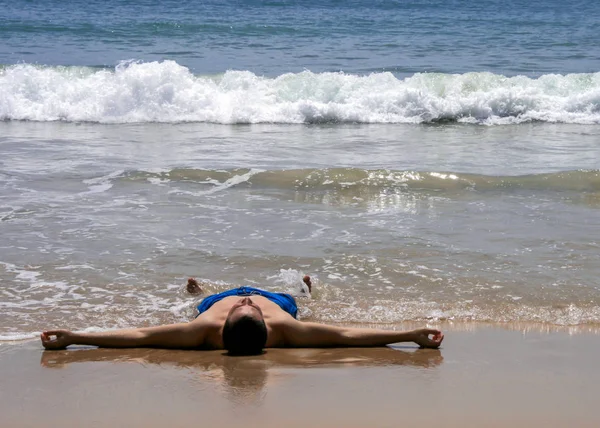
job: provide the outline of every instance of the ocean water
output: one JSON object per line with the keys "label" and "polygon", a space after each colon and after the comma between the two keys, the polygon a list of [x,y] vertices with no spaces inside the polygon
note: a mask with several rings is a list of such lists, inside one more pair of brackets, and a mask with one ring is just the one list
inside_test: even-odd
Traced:
{"label": "ocean water", "polygon": [[[301,319],[383,325],[405,321],[533,323],[540,326],[598,326],[600,322],[600,18],[594,1],[549,1],[526,5],[513,1],[421,1],[272,1],[202,2],[140,1],[34,2],[19,0],[0,4],[0,341],[30,338],[45,328],[103,329],[189,320],[199,299],[183,292],[188,275],[203,281],[207,293],[247,284],[298,295]],[[302,274],[312,274],[317,290],[309,297],[301,285]]]}

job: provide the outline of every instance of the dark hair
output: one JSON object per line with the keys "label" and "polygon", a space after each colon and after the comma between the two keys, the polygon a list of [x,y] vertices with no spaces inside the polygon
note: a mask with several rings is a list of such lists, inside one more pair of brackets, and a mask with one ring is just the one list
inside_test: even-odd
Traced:
{"label": "dark hair", "polygon": [[224,347],[232,355],[256,355],[261,353],[266,344],[267,338],[267,329],[263,319],[257,319],[251,316],[244,316],[232,321],[228,318],[224,325],[222,336]]}

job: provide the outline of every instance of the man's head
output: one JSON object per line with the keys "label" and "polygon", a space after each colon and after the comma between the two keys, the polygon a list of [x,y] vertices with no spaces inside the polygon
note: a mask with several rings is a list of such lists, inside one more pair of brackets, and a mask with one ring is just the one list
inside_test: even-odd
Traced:
{"label": "man's head", "polygon": [[224,325],[222,336],[224,347],[233,355],[255,355],[261,353],[266,344],[267,338],[267,330],[261,309],[252,301],[250,297],[245,297],[232,306]]}

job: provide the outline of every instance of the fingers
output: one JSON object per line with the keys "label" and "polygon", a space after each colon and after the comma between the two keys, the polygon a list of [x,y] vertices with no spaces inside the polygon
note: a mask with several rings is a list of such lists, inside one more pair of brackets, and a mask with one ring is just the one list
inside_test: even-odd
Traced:
{"label": "fingers", "polygon": [[436,348],[438,348],[441,344],[444,338],[443,332],[439,331],[430,339],[428,339],[431,344],[431,347]]}
{"label": "fingers", "polygon": [[[48,344],[46,343],[54,342],[58,339],[60,332],[58,331],[45,331],[47,332],[43,332],[40,334],[40,338],[43,344]],[[53,336],[57,337],[54,339],[52,339],[52,335]]]}
{"label": "fingers", "polygon": [[[420,339],[416,341],[421,347],[432,348],[438,348],[441,344],[444,338],[444,334],[440,330],[434,329],[425,328],[418,331]],[[432,336],[431,338],[428,336]]]}
{"label": "fingers", "polygon": [[65,330],[48,330],[50,331],[45,331],[40,334],[40,338],[43,345],[45,349],[60,349],[66,347],[65,339],[69,332]]}
{"label": "fingers", "polygon": [[[45,349],[50,350],[64,349],[68,344],[65,340],[68,332],[64,330],[56,330],[52,331],[46,331],[41,333],[40,336],[41,342]],[[54,338],[51,337],[54,336]]]}
{"label": "fingers", "polygon": [[40,336],[41,342],[45,349],[51,349],[56,341],[49,338],[51,337],[46,333],[48,332],[44,332],[40,334]]}

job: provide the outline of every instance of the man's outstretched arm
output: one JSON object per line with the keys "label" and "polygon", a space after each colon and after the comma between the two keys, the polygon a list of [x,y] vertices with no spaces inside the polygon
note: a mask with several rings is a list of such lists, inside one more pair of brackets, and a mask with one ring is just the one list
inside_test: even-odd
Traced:
{"label": "man's outstretched arm", "polygon": [[442,343],[444,336],[441,331],[427,328],[401,332],[377,329],[341,327],[314,323],[294,321],[284,327],[286,346],[311,348],[316,347],[374,347],[401,342],[414,342],[422,347],[431,348],[438,348]]}
{"label": "man's outstretched arm", "polygon": [[41,333],[41,339],[43,346],[47,349],[62,349],[74,344],[113,348],[153,347],[179,349],[200,348],[204,341],[204,329],[201,324],[192,322],[152,327],[89,333],[80,333],[63,330],[51,330]]}

